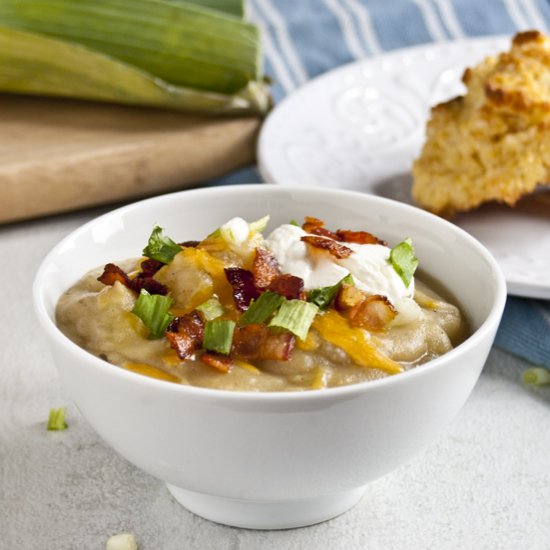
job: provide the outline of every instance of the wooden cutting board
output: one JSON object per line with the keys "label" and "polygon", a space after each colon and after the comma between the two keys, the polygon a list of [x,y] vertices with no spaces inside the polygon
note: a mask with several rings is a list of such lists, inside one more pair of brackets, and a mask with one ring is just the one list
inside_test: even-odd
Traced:
{"label": "wooden cutting board", "polygon": [[258,117],[225,118],[207,118],[167,111],[66,100],[0,95],[0,223],[36,217],[101,204],[147,196],[184,188],[254,162],[256,138],[261,122]]}

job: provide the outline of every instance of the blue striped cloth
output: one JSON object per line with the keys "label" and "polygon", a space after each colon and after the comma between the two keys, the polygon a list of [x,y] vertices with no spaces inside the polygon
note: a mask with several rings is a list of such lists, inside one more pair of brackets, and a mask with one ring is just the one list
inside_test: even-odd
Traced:
{"label": "blue striped cloth", "polygon": [[[547,33],[550,28],[550,4],[542,0],[248,0],[249,18],[263,28],[265,63],[265,72],[274,80],[272,91],[276,103],[312,78],[345,63],[391,50],[424,43],[495,34],[512,34],[519,30],[537,29]],[[524,358],[535,364],[543,364],[550,367],[550,306],[548,302],[509,297],[496,342],[498,346]],[[229,175],[211,184],[242,183],[260,181],[261,177],[253,167]]]}

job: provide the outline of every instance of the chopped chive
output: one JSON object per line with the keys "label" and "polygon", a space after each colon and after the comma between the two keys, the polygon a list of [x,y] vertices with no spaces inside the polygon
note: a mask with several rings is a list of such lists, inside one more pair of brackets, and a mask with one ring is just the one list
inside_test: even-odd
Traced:
{"label": "chopped chive", "polygon": [[300,300],[292,299],[294,300],[285,300],[281,305],[278,311],[269,324],[270,327],[282,328],[291,332],[303,340],[306,338],[310,327],[319,309],[316,304]]}
{"label": "chopped chive", "polygon": [[412,240],[408,238],[403,241],[391,249],[389,260],[395,270],[402,280],[406,287],[408,287],[411,281],[419,262],[415,255],[414,249],[412,245]]}
{"label": "chopped chive", "polygon": [[68,428],[68,424],[66,423],[65,418],[66,409],[64,406],[59,408],[54,408],[50,409],[48,421],[47,426],[47,430],[52,431],[62,431]]}
{"label": "chopped chive", "polygon": [[203,314],[207,321],[212,320],[224,314],[224,309],[220,302],[216,296],[212,296],[212,297],[200,305],[195,309],[199,310]]}
{"label": "chopped chive", "polygon": [[178,244],[168,237],[162,234],[163,230],[160,226],[155,226],[149,238],[147,246],[143,250],[143,254],[148,257],[166,264],[170,263],[173,259],[182,249]]}
{"label": "chopped chive", "polygon": [[322,310],[327,309],[333,301],[342,285],[343,284],[353,285],[354,281],[352,275],[348,273],[347,275],[334,285],[330,286],[322,287],[309,291],[307,297],[308,302],[314,303],[316,305]]}
{"label": "chopped chive", "polygon": [[279,294],[267,291],[260,295],[258,299],[254,300],[250,303],[249,307],[241,317],[239,321],[240,326],[254,323],[264,323],[275,311],[283,302],[285,298]]}
{"label": "chopped chive", "polygon": [[218,319],[214,319],[205,323],[203,346],[206,350],[213,351],[227,356],[231,350],[233,334],[235,327],[235,322],[230,320]]}
{"label": "chopped chive", "polygon": [[523,374],[523,380],[526,384],[533,385],[539,385],[550,384],[550,370],[542,367],[533,367],[526,370]]}
{"label": "chopped chive", "polygon": [[171,297],[156,294],[152,296],[143,288],[131,312],[141,319],[149,331],[149,338],[154,339],[162,337],[170,323],[175,317],[167,312],[173,303]]}

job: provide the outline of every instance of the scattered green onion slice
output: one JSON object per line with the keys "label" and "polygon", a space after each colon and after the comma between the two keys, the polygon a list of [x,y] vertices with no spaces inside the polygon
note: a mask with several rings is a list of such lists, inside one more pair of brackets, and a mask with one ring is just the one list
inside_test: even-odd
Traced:
{"label": "scattered green onion slice", "polygon": [[301,227],[299,223],[294,219],[293,219],[291,220],[290,220],[289,224],[294,226]]}
{"label": "scattered green onion slice", "polygon": [[267,215],[253,222],[249,223],[249,226],[250,232],[256,232],[261,233],[266,227],[269,221],[270,217],[271,216]]}
{"label": "scattered green onion slice", "polygon": [[537,385],[550,384],[550,370],[542,367],[533,367],[526,370],[523,374],[523,380],[526,384],[533,385]]}
{"label": "scattered green onion slice", "polygon": [[235,322],[230,320],[217,319],[206,322],[204,332],[203,346],[206,350],[216,352],[227,356],[231,350],[233,334],[235,327]]}
{"label": "scattered green onion slice", "polygon": [[162,337],[170,323],[174,318],[168,311],[172,304],[172,298],[156,294],[154,295],[149,294],[146,290],[142,289],[132,311],[135,315],[141,319],[149,331],[149,338],[154,339]]}
{"label": "scattered green onion slice", "polygon": [[285,300],[281,305],[278,311],[271,321],[268,326],[286,329],[294,334],[303,340],[306,338],[310,327],[319,309],[316,304],[300,300],[295,299],[291,300]]}
{"label": "scattered green onion slice", "polygon": [[155,226],[149,238],[147,246],[143,250],[143,254],[148,257],[166,264],[170,263],[173,259],[182,249],[178,244],[168,237],[162,234],[163,230],[160,226]]}
{"label": "scattered green onion slice", "polygon": [[347,275],[334,285],[330,286],[322,287],[309,291],[307,297],[308,302],[316,304],[322,311],[328,308],[336,296],[342,284],[354,285],[354,281],[352,275],[348,273]]}
{"label": "scattered green onion slice", "polygon": [[212,320],[224,314],[224,309],[219,300],[216,296],[212,296],[212,297],[197,307],[196,309],[200,311],[204,316],[207,321]]}
{"label": "scattered green onion slice", "polygon": [[252,301],[249,307],[241,317],[238,324],[245,325],[255,323],[264,323],[278,308],[284,302],[285,298],[279,294],[267,291],[261,294],[258,299]]}
{"label": "scattered green onion slice", "polygon": [[52,431],[62,431],[68,428],[68,425],[65,420],[66,407],[61,407],[59,408],[51,408],[49,414],[47,426],[47,430]]}
{"label": "scattered green onion slice", "polygon": [[390,250],[390,261],[394,269],[402,280],[406,287],[408,287],[411,281],[419,262],[415,255],[414,249],[410,238],[407,238]]}

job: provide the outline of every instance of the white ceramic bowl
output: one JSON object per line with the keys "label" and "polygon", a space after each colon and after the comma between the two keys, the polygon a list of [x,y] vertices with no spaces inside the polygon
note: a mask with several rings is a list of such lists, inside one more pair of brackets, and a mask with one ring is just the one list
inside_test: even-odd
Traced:
{"label": "white ceramic bowl", "polygon": [[[483,246],[459,228],[419,209],[378,197],[338,190],[286,188],[266,185],[247,185],[186,191],[146,200],[116,210],[81,227],[58,244],[45,259],[34,281],[35,308],[67,391],[96,432],[114,449],[138,467],[166,482],[175,498],[194,513],[217,522],[251,528],[286,528],[312,524],[342,513],[359,500],[366,484],[404,463],[438,436],[457,414],[471,392],[490,350],[505,302],[505,281],[495,261]],[[446,285],[456,295],[474,330],[472,336],[449,353],[419,368],[385,379],[321,391],[265,393],[230,392],[177,385],[135,374],[100,360],[67,339],[54,324],[54,311],[59,295],[91,268],[140,254],[154,224],[161,224],[168,234],[179,240],[199,239],[235,215],[252,220],[271,214],[270,227],[309,215],[324,219],[331,228],[367,229],[394,244],[409,235],[413,240],[421,267]]]}

